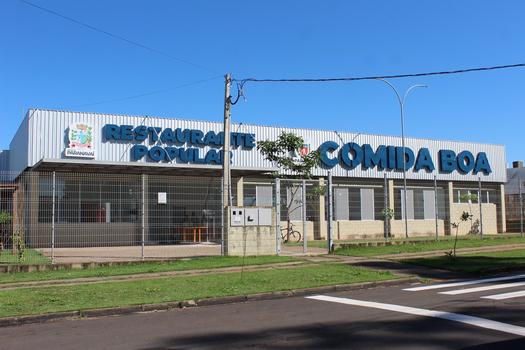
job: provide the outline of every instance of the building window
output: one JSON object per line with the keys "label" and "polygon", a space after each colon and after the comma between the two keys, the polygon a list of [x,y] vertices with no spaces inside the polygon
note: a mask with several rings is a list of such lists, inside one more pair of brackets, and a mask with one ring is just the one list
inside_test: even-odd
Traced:
{"label": "building window", "polygon": [[268,207],[273,205],[273,187],[270,185],[257,185],[256,188],[256,206],[264,206]]}
{"label": "building window", "polygon": [[243,206],[255,206],[256,204],[256,185],[254,184],[249,184],[245,183],[243,187]]}
{"label": "building window", "polygon": [[[458,203],[471,204],[479,203],[479,193],[478,189],[454,189],[454,197],[453,199],[454,203]],[[481,189],[481,203],[494,203],[496,195],[493,190],[487,190]]]}
{"label": "building window", "polygon": [[383,220],[382,213],[383,198],[382,189],[376,188],[339,187],[334,187],[334,220]]}
{"label": "building window", "polygon": [[[445,191],[441,188],[437,188],[437,208],[436,205],[436,194],[433,188],[412,188],[407,190],[407,216],[408,220],[434,220],[437,214],[438,218],[444,220],[446,216],[446,208]],[[404,220],[404,206],[403,189],[399,188],[394,190],[394,201],[395,199],[394,216],[395,220]]]}
{"label": "building window", "polygon": [[374,209],[375,205],[374,196],[374,189],[372,188],[361,188],[360,190],[361,202],[361,220],[374,220]]}
{"label": "building window", "polygon": [[[135,182],[109,179],[95,180],[89,178],[57,173],[55,181],[55,223],[102,223],[125,222],[136,222],[139,215],[139,198],[140,192]],[[53,198],[52,183],[52,178],[39,177],[39,223],[52,222],[52,202]]]}
{"label": "building window", "polygon": [[243,193],[243,206],[273,206],[273,187],[271,184],[265,185],[261,184],[245,183]]}

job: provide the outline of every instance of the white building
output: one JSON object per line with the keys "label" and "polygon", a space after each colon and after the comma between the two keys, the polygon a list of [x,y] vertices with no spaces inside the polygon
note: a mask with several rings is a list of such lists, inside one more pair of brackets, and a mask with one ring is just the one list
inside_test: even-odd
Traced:
{"label": "white building", "polygon": [[[217,235],[221,210],[220,181],[222,137],[222,123],[181,119],[30,109],[7,150],[0,153],[0,165],[4,172],[5,192],[18,203],[12,209],[16,225],[24,228],[28,244],[35,246],[48,244],[51,224],[55,225],[57,246],[108,245],[136,244],[143,230],[149,244],[195,240],[198,231],[214,239]],[[314,179],[308,183],[324,184],[329,171],[333,174],[334,192],[334,238],[345,239],[360,236],[383,236],[385,228],[384,210],[389,207],[395,211],[390,232],[397,237],[405,234],[402,184],[403,172],[403,150],[400,137],[360,134],[351,132],[233,124],[232,129],[232,194],[234,206],[271,205],[274,201],[273,180],[267,173],[278,170],[257,151],[256,143],[261,140],[274,139],[283,131],[296,133],[305,140],[304,150],[321,150],[322,165],[313,172]],[[436,231],[443,236],[452,232],[451,224],[458,221],[462,211],[470,211],[477,221],[482,211],[482,222],[476,227],[460,226],[460,233],[482,229],[485,235],[506,232],[505,219],[504,184],[507,178],[504,146],[464,142],[407,138],[405,151],[407,186],[407,216],[410,235],[433,235]],[[322,193],[315,197],[308,197],[307,208],[308,234],[315,238],[326,237],[326,198]],[[294,195],[291,191],[280,191],[284,203]],[[288,214],[293,222],[300,219],[299,211]],[[288,218],[287,208],[282,209],[282,221]]]}

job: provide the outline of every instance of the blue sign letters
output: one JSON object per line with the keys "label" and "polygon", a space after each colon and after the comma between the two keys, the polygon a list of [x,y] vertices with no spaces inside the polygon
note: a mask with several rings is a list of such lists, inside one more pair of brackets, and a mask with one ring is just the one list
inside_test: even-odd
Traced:
{"label": "blue sign letters", "polygon": [[[153,162],[169,162],[203,164],[222,164],[222,157],[223,151],[212,148],[222,147],[224,141],[223,132],[217,133],[213,131],[209,131],[205,134],[202,130],[191,129],[151,127],[142,125],[135,127],[131,125],[122,125],[106,124],[103,129],[103,134],[105,142],[132,142],[136,143],[131,149],[131,161],[137,161],[144,158]],[[234,148],[253,149],[255,146],[255,134],[231,132],[231,146]],[[211,148],[201,157],[202,148],[206,146]],[[147,141],[154,146],[149,147],[143,143]]]}
{"label": "blue sign letters", "polygon": [[[390,146],[380,145],[374,150],[371,145],[367,144],[360,146],[353,142],[345,144],[340,147],[335,141],[325,141],[319,148],[322,165],[327,168],[332,168],[338,164],[347,169],[353,169],[360,165],[364,170],[372,168],[402,171],[404,163],[406,171],[412,168],[416,172],[422,170],[429,172],[433,172],[435,168],[434,162],[428,148],[423,148],[419,149],[416,156],[413,150],[408,147]],[[441,150],[438,152],[439,162],[439,169],[441,173],[451,173],[454,171],[458,171],[463,174],[473,173],[474,174],[481,172],[486,175],[490,174],[492,171],[485,152],[479,152],[476,157],[469,151],[463,151],[458,154],[451,150]]]}

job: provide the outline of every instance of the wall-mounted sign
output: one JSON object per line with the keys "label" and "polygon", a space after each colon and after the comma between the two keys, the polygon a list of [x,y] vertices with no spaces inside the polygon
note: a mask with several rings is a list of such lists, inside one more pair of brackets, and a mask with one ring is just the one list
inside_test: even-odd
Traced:
{"label": "wall-mounted sign", "polygon": [[[390,146],[380,145],[375,150],[368,144],[359,145],[353,142],[345,144],[341,146],[337,143],[333,141],[326,141],[319,148],[321,159],[321,164],[327,168],[332,168],[338,164],[345,169],[353,169],[360,165],[364,170],[371,169],[375,167],[379,170],[403,170],[403,157],[404,159],[405,170],[413,169],[414,172],[422,170],[429,172],[435,171],[435,165],[428,148],[420,148],[416,155],[414,151],[408,147]],[[440,150],[438,153],[439,161],[438,159],[439,171],[442,173],[450,173],[457,171],[463,174],[473,173],[474,174],[481,172],[486,175],[490,174],[492,171],[485,152],[480,152],[475,156],[469,151],[462,151],[457,153],[451,150]]]}
{"label": "wall-mounted sign", "polygon": [[[131,148],[130,160],[135,161],[143,159],[154,162],[169,162],[203,164],[222,164],[222,152],[221,148],[224,142],[224,137],[222,132],[209,131],[205,133],[201,130],[191,129],[153,127],[141,125],[136,127],[129,125],[122,125],[106,124],[103,129],[104,141],[109,142],[125,142],[136,143]],[[231,132],[231,145],[233,149],[240,148],[250,150],[255,147],[255,134]],[[210,148],[204,153],[202,149],[206,146]],[[150,146],[144,144],[149,142]]]}
{"label": "wall-mounted sign", "polygon": [[167,193],[165,192],[158,192],[158,204],[167,204]]}
{"label": "wall-mounted sign", "polygon": [[91,125],[87,123],[74,123],[69,126],[68,133],[68,145],[63,154],[67,157],[92,158],[95,158],[94,141],[94,136],[93,129]]}

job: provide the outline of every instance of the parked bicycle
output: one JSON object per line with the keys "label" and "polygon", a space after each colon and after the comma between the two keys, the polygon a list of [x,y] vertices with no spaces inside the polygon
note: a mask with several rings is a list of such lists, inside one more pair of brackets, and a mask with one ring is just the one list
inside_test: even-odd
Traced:
{"label": "parked bicycle", "polygon": [[295,230],[293,224],[291,223],[290,222],[289,226],[281,228],[281,237],[283,242],[285,243],[290,242],[297,243],[301,241],[301,234],[299,231]]}

